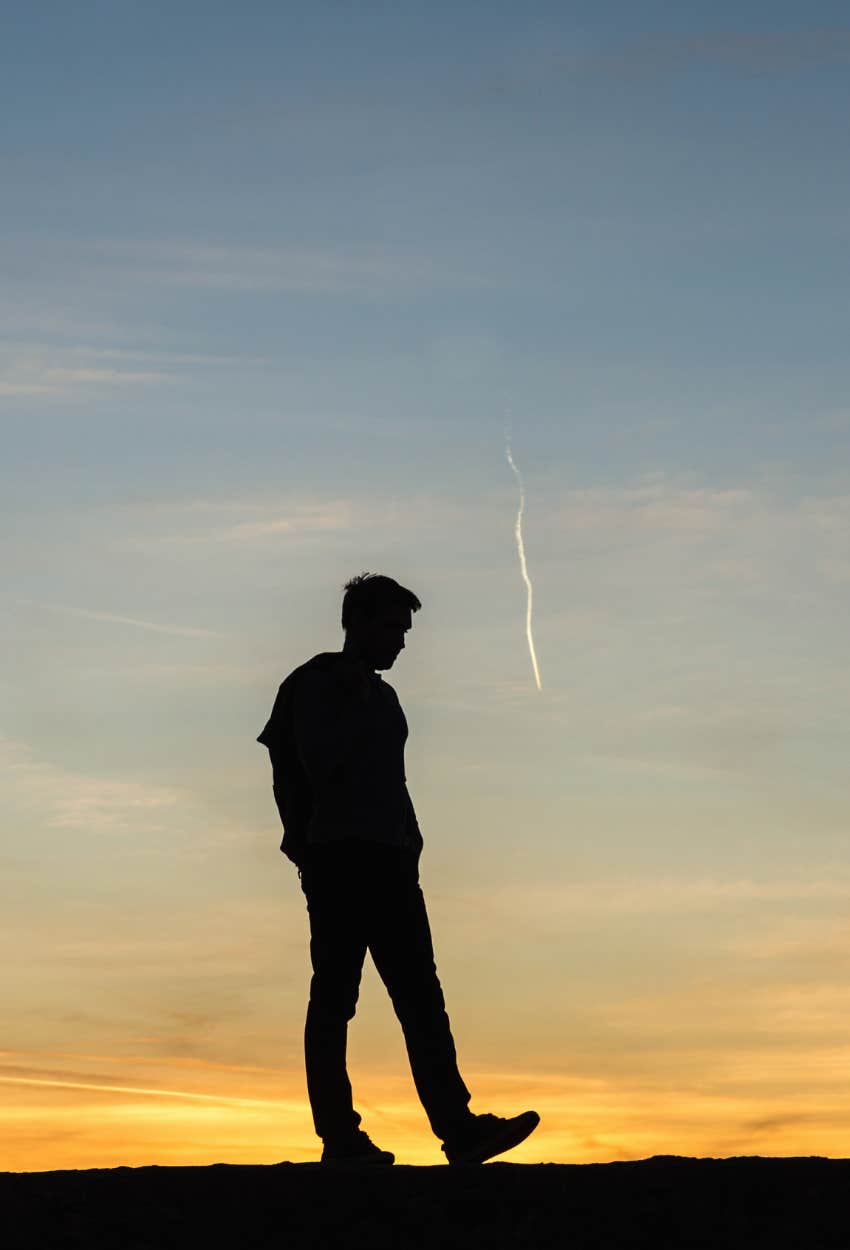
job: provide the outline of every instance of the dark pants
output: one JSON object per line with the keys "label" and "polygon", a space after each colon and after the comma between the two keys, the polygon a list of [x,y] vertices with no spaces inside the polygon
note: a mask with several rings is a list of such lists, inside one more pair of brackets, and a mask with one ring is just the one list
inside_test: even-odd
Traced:
{"label": "dark pants", "polygon": [[367,948],[387,989],[403,1031],[416,1089],[435,1134],[443,1140],[469,1115],[470,1094],[460,1076],[442,990],[437,975],[425,902],[418,880],[418,853],[373,842],[339,842],[311,848],[299,874],[310,917],[312,976],[305,1031],[305,1056],[308,1092],[317,1136],[324,1138],[345,1137],[357,1128],[362,1118],[353,1108],[352,1091],[346,1068],[347,1023],[354,1017]]}

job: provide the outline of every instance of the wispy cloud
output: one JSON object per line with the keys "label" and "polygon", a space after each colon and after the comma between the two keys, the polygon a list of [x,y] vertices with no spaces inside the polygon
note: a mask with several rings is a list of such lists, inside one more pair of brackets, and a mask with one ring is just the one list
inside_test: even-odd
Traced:
{"label": "wispy cloud", "polygon": [[839,872],[805,881],[796,877],[770,881],[744,877],[720,878],[662,875],[637,878],[571,882],[542,882],[504,887],[488,884],[487,891],[452,890],[452,900],[460,899],[464,910],[476,915],[498,913],[504,919],[508,916],[563,926],[566,918],[593,915],[649,916],[721,912],[755,904],[786,905],[809,903],[844,903],[850,899],[850,877]]}
{"label": "wispy cloud", "polygon": [[[93,330],[91,337],[99,339],[100,343],[55,341],[52,323],[47,320],[42,341],[10,341],[0,347],[0,396],[55,396],[104,392],[115,387],[188,383],[213,372],[252,371],[276,367],[271,359],[247,353],[243,356],[179,352],[155,347],[103,346],[104,341],[121,337],[116,328],[102,327]],[[72,337],[68,327],[65,338]]]}
{"label": "wispy cloud", "polygon": [[140,550],[215,545],[238,548],[298,535],[346,532],[366,526],[386,524],[393,510],[391,505],[374,504],[346,498],[331,498],[320,501],[291,498],[287,499],[235,500],[155,501],[148,506],[133,505],[130,510],[149,530],[145,533],[132,533],[115,539],[115,545]]}
{"label": "wispy cloud", "polygon": [[798,564],[798,591],[814,576],[825,583],[844,584],[850,581],[850,492],[825,490],[817,495],[785,495],[767,485],[727,488],[704,486],[661,473],[617,487],[590,487],[561,491],[557,505],[537,504],[535,526],[538,543],[556,540],[561,548],[609,564],[609,571],[621,563],[630,577],[645,579],[654,572],[680,589],[698,584],[720,589],[731,584],[752,590],[786,584],[791,566]]}
{"label": "wispy cloud", "polygon": [[39,759],[28,745],[0,737],[0,764],[6,775],[4,786],[4,807],[21,816],[36,816],[49,827],[60,829],[81,829],[98,834],[117,835],[160,832],[174,825],[189,797],[177,788],[104,777],[78,772],[56,766]]}
{"label": "wispy cloud", "polygon": [[222,632],[201,628],[153,621],[112,613],[66,605],[55,604],[16,596],[15,601],[38,607],[50,612],[107,623],[127,626],[155,633],[188,638],[220,638],[228,636]]}
{"label": "wispy cloud", "polygon": [[[157,384],[175,381],[175,368],[185,367],[189,358],[154,350],[96,346],[91,343],[52,341],[53,323],[48,320],[42,340],[20,341],[12,338],[0,347],[0,396],[50,395],[71,394],[88,390],[104,390],[112,387]],[[102,325],[99,336],[115,337],[115,329]]]}
{"label": "wispy cloud", "polygon": [[268,676],[269,669],[267,661],[253,664],[225,663],[195,664],[191,663],[162,663],[142,661],[134,664],[92,665],[75,665],[75,672],[83,679],[105,679],[111,681],[117,679],[143,685],[161,681],[172,687],[178,681],[183,689],[200,687],[215,688],[221,691],[223,686],[237,685],[244,688]]}
{"label": "wispy cloud", "polygon": [[11,369],[0,380],[0,396],[13,397],[48,395],[59,395],[92,387],[103,388],[107,387],[159,383],[170,380],[167,375],[150,372],[136,372],[125,370],[81,368],[73,369],[55,367],[45,361],[38,363],[29,362]]}
{"label": "wispy cloud", "polygon": [[691,35],[654,34],[584,54],[551,55],[543,62],[550,73],[560,73],[578,77],[597,76],[633,79],[674,73],[702,65],[723,68],[745,74],[791,74],[850,63],[850,27],[810,27],[793,31],[757,31],[731,30],[707,31]]}
{"label": "wispy cloud", "polygon": [[135,283],[240,292],[285,292],[310,295],[365,295],[400,294],[436,286],[487,285],[486,277],[465,274],[407,250],[382,247],[351,249],[260,248],[242,246],[200,245],[183,241],[138,242],[130,240],[103,240],[88,245],[88,251],[100,267]]}
{"label": "wispy cloud", "polygon": [[276,1105],[285,1109],[289,1104],[282,1100],[246,1098],[222,1094],[215,1094],[99,1082],[90,1082],[26,1076],[10,1076],[0,1074],[0,1082],[10,1085],[21,1086],[34,1086],[61,1089],[73,1089],[112,1094],[129,1094],[139,1096],[168,1099],[169,1098],[247,1106],[261,1106]]}
{"label": "wispy cloud", "polygon": [[[161,1067],[165,1064],[179,1068],[204,1071],[255,1074],[278,1074],[281,1069],[254,1064],[238,1064],[223,1062],[192,1056],[136,1055],[121,1053],[120,1062],[123,1066]],[[30,1075],[45,1075],[45,1069],[32,1066],[37,1061],[41,1062],[46,1058],[53,1060],[81,1060],[87,1063],[115,1064],[117,1055],[47,1050],[0,1050],[0,1066],[8,1074],[18,1071]],[[25,1058],[29,1063],[16,1069],[9,1061],[17,1060],[19,1064]],[[64,1080],[67,1076],[67,1071],[60,1074]]]}

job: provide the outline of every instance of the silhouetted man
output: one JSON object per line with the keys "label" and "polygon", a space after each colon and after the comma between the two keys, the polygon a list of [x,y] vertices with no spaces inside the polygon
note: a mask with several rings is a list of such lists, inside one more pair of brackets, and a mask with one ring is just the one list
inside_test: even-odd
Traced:
{"label": "silhouetted man", "polygon": [[346,584],[342,609],[343,651],[322,653],[293,671],[279,689],[272,714],[258,741],[270,748],[274,794],[285,831],[281,848],[297,866],[309,913],[312,974],[305,1032],[307,1086],[316,1133],[323,1141],[322,1163],[394,1163],[394,1155],[378,1148],[361,1128],[346,1068],[347,1023],[354,1017],[365,954],[369,950],[401,1024],[417,1092],[449,1163],[480,1163],[521,1143],[540,1121],[533,1110],[508,1119],[469,1111],[470,1095],[458,1071],[455,1048],[435,965],[429,924],[417,870],[423,842],[406,784],[403,750],[409,730],[395,691],[376,671],[392,668],[411,626],[411,614],[422,606],[416,596],[389,577],[363,573]]}

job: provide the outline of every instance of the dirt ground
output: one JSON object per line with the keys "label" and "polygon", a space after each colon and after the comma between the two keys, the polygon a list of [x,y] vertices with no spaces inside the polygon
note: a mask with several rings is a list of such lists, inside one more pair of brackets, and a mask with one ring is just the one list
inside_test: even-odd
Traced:
{"label": "dirt ground", "polygon": [[468,1168],[400,1166],[332,1172],[318,1164],[280,1164],[263,1167],[220,1165],[193,1168],[153,1167],[0,1175],[0,1242],[5,1250],[147,1250],[225,1247],[229,1249],[403,1250],[422,1247],[437,1250],[488,1250],[502,1247],[616,1250],[620,1248],[750,1250],[850,1250],[850,1160],[737,1158],[711,1159],[658,1157],[636,1162],[581,1165],[521,1165],[499,1162]]}

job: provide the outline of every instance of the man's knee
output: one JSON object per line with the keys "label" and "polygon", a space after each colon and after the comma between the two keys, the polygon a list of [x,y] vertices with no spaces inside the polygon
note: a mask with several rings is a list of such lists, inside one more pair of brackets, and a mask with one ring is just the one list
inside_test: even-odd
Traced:
{"label": "man's knee", "polygon": [[311,983],[308,1013],[313,1016],[335,1021],[343,1020],[349,1021],[354,1017],[359,996],[359,982],[347,981],[314,974]]}
{"label": "man's knee", "polygon": [[389,988],[390,997],[398,1019],[424,1023],[445,1012],[445,998],[435,970],[433,974],[428,974],[400,981]]}

